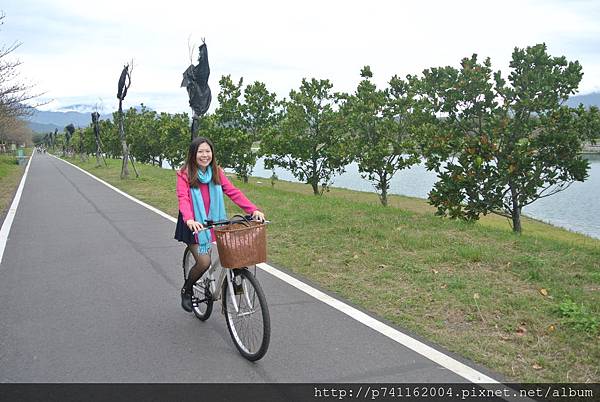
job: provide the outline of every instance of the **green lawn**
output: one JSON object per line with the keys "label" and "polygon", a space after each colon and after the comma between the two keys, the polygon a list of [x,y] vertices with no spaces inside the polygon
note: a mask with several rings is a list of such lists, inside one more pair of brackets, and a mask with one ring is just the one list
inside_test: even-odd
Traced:
{"label": "green lawn", "polygon": [[24,166],[17,165],[15,157],[11,154],[0,154],[0,218],[3,218],[9,207],[17,187],[18,187],[20,180],[24,171]]}
{"label": "green lawn", "polygon": [[[252,178],[248,184],[234,181],[275,223],[269,227],[269,260],[311,280],[346,299],[394,323],[506,376],[509,380],[521,382],[600,382],[600,241],[529,219],[523,221],[524,232],[522,236],[513,235],[505,218],[493,216],[472,224],[434,217],[432,208],[423,200],[392,195],[387,208],[380,206],[375,194],[333,188],[322,197],[313,196],[310,186],[280,181],[273,188],[268,179]],[[74,158],[73,162],[138,198],[176,217],[177,203],[175,192],[175,171],[137,164],[141,178],[119,179],[120,161],[111,160],[108,167],[95,168],[95,158],[83,164]],[[228,203],[230,214],[237,210]]]}

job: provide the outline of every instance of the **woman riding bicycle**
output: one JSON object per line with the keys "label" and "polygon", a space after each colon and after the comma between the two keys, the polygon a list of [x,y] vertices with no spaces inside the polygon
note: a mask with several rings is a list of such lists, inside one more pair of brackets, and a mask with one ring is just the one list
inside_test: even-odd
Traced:
{"label": "woman riding bicycle", "polygon": [[242,192],[231,183],[217,163],[213,144],[208,138],[198,137],[191,142],[185,164],[177,173],[177,184],[176,188],[179,204],[179,214],[174,238],[187,244],[192,252],[195,262],[181,290],[181,303],[184,310],[188,312],[192,312],[192,288],[194,284],[210,266],[210,249],[215,239],[213,230],[200,231],[207,220],[217,221],[227,219],[223,194],[227,195],[231,200],[254,219],[264,221],[265,216]]}

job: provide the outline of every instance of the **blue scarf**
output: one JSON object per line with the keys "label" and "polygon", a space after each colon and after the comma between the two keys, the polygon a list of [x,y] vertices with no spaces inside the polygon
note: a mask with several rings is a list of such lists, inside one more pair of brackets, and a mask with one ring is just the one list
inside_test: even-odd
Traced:
{"label": "blue scarf", "polygon": [[[190,189],[194,211],[194,216],[195,220],[203,224],[208,220],[216,221],[227,219],[224,203],[223,191],[221,185],[215,185],[212,179],[212,167],[209,165],[204,173],[200,168],[198,171],[198,178],[201,183],[208,184],[209,188],[210,204],[208,216],[205,211],[202,195],[199,187],[193,187]],[[211,246],[212,238],[210,230],[204,230],[197,233],[199,249],[199,254],[207,254]]]}

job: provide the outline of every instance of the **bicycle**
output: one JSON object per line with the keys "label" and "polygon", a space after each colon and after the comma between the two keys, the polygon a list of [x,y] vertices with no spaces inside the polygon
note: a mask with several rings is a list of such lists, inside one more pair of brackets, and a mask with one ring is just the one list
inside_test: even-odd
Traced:
{"label": "bicycle", "polygon": [[[266,354],[270,341],[270,316],[265,296],[256,276],[256,264],[253,273],[246,267],[233,269],[225,268],[221,265],[216,245],[214,241],[211,250],[211,263],[209,267],[199,280],[193,285],[192,308],[195,316],[202,321],[206,321],[211,315],[214,302],[222,299],[222,312],[225,316],[228,330],[235,345],[241,355],[250,361],[256,361],[260,359]],[[196,261],[187,245],[183,257],[183,272],[185,280]],[[207,222],[202,230],[207,230],[219,226],[243,222],[242,218],[212,222]]]}

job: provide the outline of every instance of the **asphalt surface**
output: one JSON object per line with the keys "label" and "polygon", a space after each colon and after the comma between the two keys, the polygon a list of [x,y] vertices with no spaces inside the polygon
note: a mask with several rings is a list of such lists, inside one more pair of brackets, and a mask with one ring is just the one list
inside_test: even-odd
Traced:
{"label": "asphalt surface", "polygon": [[465,382],[463,378],[414,352],[267,273],[259,270],[258,277],[267,296],[271,315],[271,343],[267,356],[255,363],[247,362],[237,351],[230,338],[225,321],[217,305],[210,319],[204,323],[181,309],[179,291],[182,284],[181,259],[184,247],[172,238],[175,224],[117,193],[69,165],[48,155],[34,155],[0,268],[0,382],[287,382]]}

